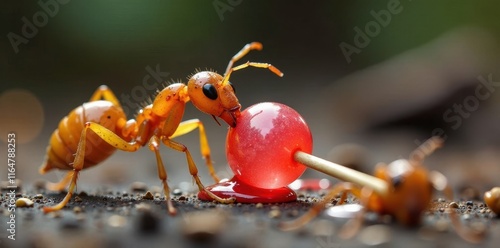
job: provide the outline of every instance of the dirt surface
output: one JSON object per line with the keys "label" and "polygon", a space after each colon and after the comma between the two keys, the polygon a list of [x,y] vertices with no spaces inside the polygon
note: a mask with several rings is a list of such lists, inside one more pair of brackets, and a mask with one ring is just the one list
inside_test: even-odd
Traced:
{"label": "dirt surface", "polygon": [[[77,193],[63,210],[56,213],[42,214],[41,207],[57,203],[64,197],[64,193],[51,193],[34,187],[18,190],[16,198],[23,197],[33,200],[34,206],[26,208],[16,208],[16,241],[8,240],[5,228],[1,231],[2,235],[0,247],[189,247],[317,247],[325,248],[378,246],[376,247],[475,247],[460,238],[455,232],[446,214],[446,206],[450,203],[439,197],[433,201],[430,210],[423,215],[422,225],[416,228],[402,227],[386,216],[378,216],[372,213],[366,214],[364,226],[354,238],[347,240],[340,239],[337,234],[348,218],[335,218],[325,213],[298,231],[284,232],[278,229],[277,225],[280,221],[294,219],[309,209],[312,204],[320,199],[324,192],[298,191],[298,201],[290,203],[268,204],[232,204],[228,205],[199,201],[194,192],[184,192],[178,188],[173,189],[173,201],[178,210],[177,216],[173,217],[167,214],[164,198],[157,189],[134,185],[134,191],[130,188],[117,191],[113,188]],[[476,228],[485,228],[489,231],[486,239],[478,247],[494,247],[500,240],[499,218],[487,208],[482,201],[464,201],[456,201],[456,209],[465,225]],[[4,224],[9,220],[7,207],[9,199],[8,191],[3,190],[1,196],[1,219]],[[347,205],[354,203],[356,199],[348,199]]]}

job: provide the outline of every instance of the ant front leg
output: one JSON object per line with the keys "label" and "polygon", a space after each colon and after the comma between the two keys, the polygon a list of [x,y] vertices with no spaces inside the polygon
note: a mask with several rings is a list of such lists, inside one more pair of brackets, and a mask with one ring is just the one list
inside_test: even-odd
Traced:
{"label": "ant front leg", "polygon": [[410,161],[413,161],[417,163],[422,163],[424,159],[437,150],[437,149],[442,147],[444,142],[443,139],[438,136],[433,136],[427,140],[413,151],[410,155]]}
{"label": "ant front leg", "polygon": [[99,136],[102,140],[118,149],[131,152],[138,150],[140,148],[140,144],[133,142],[134,143],[129,143],[121,138],[110,130],[96,123],[89,122],[86,123],[81,135],[73,164],[73,173],[71,177],[71,182],[69,187],[68,192],[64,199],[56,205],[51,207],[44,207],[42,212],[46,213],[59,210],[63,208],[67,204],[71,198],[76,187],[79,172],[83,169],[85,157],[85,150],[87,139],[87,133],[90,129]]}
{"label": "ant front leg", "polygon": [[167,181],[167,174],[162,161],[161,156],[159,152],[159,139],[157,136],[153,135],[149,141],[148,145],[149,147],[155,154],[157,162],[158,175],[162,183],[165,197],[166,197],[167,208],[170,215],[176,215],[177,212],[171,201],[170,194],[170,190]]}
{"label": "ant front leg", "polygon": [[361,191],[360,187],[352,183],[346,182],[342,182],[335,185],[329,193],[324,197],[322,201],[312,206],[310,210],[300,217],[294,220],[286,222],[282,222],[279,224],[279,228],[284,231],[288,231],[297,229],[303,226],[309,222],[325,209],[326,204],[332,202],[335,197],[340,193],[342,193],[341,198],[338,202],[340,206],[346,198],[348,191],[357,197],[361,197]]}
{"label": "ant front leg", "polygon": [[356,234],[359,230],[360,229],[364,219],[364,215],[366,214],[371,195],[375,192],[371,188],[367,187],[363,187],[360,192],[355,192],[360,195],[357,196],[360,200],[360,205],[363,206],[362,210],[356,214],[355,218],[354,218],[350,220],[343,226],[341,232],[340,230],[339,236],[344,239],[349,239],[354,236],[356,235]]}
{"label": "ant front leg", "polygon": [[199,129],[201,153],[204,159],[210,174],[213,179],[217,184],[220,180],[216,174],[212,163],[211,156],[210,148],[209,146],[207,137],[203,123],[197,119],[190,120],[184,121],[180,123],[175,132],[170,138],[172,138],[180,136],[190,132],[197,128]]}
{"label": "ant front leg", "polygon": [[196,183],[200,191],[203,191],[207,193],[211,198],[221,203],[232,203],[236,200],[233,198],[222,198],[218,196],[217,196],[208,190],[207,191],[205,187],[202,183],[198,175],[198,170],[188,149],[185,145],[179,143],[172,140],[167,137],[164,136],[162,140],[165,145],[175,150],[185,153],[188,165],[189,171]]}

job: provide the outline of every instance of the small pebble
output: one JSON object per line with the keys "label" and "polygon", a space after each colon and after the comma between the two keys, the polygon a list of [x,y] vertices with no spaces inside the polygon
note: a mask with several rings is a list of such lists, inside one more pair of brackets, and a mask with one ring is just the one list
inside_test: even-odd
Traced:
{"label": "small pebble", "polygon": [[43,195],[41,194],[37,194],[32,198],[37,199],[43,199]]}
{"label": "small pebble", "polygon": [[466,201],[466,206],[467,206],[470,207],[468,206],[472,207],[473,205],[473,201]]}
{"label": "small pebble", "polygon": [[185,196],[181,195],[178,199],[180,201],[184,201],[188,199],[185,197]]}
{"label": "small pebble", "polygon": [[148,191],[141,197],[144,199],[148,200],[152,200],[154,199],[154,195],[149,191]]}
{"label": "small pebble", "polygon": [[75,202],[82,202],[83,201],[82,198],[81,198],[78,196],[77,195],[74,199]]}
{"label": "small pebble", "polygon": [[182,190],[181,190],[177,188],[173,190],[172,193],[174,196],[178,196],[182,195]]}
{"label": "small pebble", "polygon": [[88,195],[88,193],[84,191],[81,191],[78,195],[78,196],[83,197],[89,196]]}
{"label": "small pebble", "polygon": [[281,217],[281,211],[278,209],[272,209],[270,212],[269,210],[268,217],[274,219]]}
{"label": "small pebble", "polygon": [[458,209],[459,207],[459,205],[455,202],[451,202],[449,205],[450,208],[453,208]]}
{"label": "small pebble", "polygon": [[27,198],[18,198],[16,201],[16,207],[23,208],[28,207],[32,207],[34,206],[34,202]]}
{"label": "small pebble", "polygon": [[263,208],[263,203],[257,203],[256,206],[257,209]]}
{"label": "small pebble", "polygon": [[81,213],[82,212],[82,208],[78,206],[76,206],[73,208],[73,212],[76,213]]}
{"label": "small pebble", "polygon": [[144,192],[148,190],[148,188],[146,184],[145,183],[136,181],[131,184],[131,191],[134,192]]}
{"label": "small pebble", "polygon": [[113,215],[109,217],[107,222],[109,226],[114,227],[122,227],[126,225],[126,218],[122,216],[118,215]]}

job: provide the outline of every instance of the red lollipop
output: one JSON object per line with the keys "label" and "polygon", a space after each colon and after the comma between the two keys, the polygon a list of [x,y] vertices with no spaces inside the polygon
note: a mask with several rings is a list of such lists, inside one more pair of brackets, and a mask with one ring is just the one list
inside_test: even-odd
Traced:
{"label": "red lollipop", "polygon": [[269,102],[256,104],[244,110],[238,118],[236,127],[229,129],[226,142],[226,153],[229,165],[237,178],[241,181],[249,185],[260,188],[273,189],[284,187],[288,185],[301,176],[307,167],[294,160],[293,155],[296,151],[302,151],[306,153],[312,153],[312,136],[306,123],[302,117],[293,109],[283,104]]}
{"label": "red lollipop", "polygon": [[[296,200],[296,194],[287,186],[299,177],[306,169],[305,164],[309,167],[346,181],[357,183],[361,185],[368,185],[376,191],[386,191],[386,184],[371,176],[316,157],[310,154],[312,150],[312,136],[308,127],[303,118],[293,109],[285,105],[278,103],[265,102],[254,105],[244,110],[238,118],[236,127],[229,129],[226,142],[226,153],[229,165],[235,175],[231,180],[207,187],[208,190],[217,195],[224,198],[235,197],[237,202],[283,202]],[[197,196],[203,200],[212,200],[203,190]]]}

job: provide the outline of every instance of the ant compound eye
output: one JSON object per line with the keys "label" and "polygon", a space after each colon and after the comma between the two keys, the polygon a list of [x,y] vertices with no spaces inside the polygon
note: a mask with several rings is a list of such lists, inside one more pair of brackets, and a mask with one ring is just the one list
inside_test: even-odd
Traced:
{"label": "ant compound eye", "polygon": [[402,175],[398,175],[398,176],[392,178],[392,182],[393,186],[395,189],[399,188],[399,186],[403,184],[404,179]]}
{"label": "ant compound eye", "polygon": [[203,87],[203,92],[205,96],[212,100],[218,99],[217,98],[218,96],[216,88],[211,84],[205,84]]}
{"label": "ant compound eye", "polygon": [[230,82],[228,82],[232,89],[235,94],[236,92],[234,85]]}

